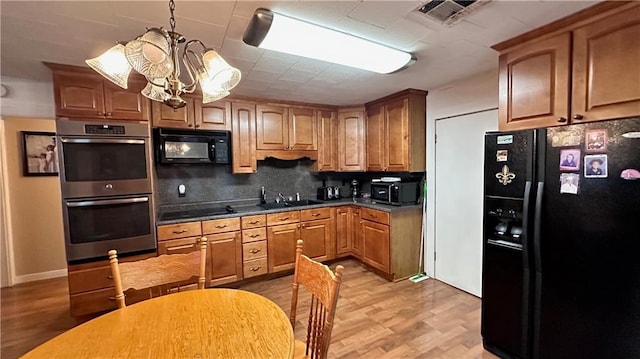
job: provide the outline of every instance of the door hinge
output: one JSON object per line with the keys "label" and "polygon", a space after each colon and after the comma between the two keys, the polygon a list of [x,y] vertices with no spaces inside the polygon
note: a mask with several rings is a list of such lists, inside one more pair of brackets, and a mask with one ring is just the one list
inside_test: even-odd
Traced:
{"label": "door hinge", "polygon": [[437,143],[438,141],[438,136],[436,133],[435,137],[435,141],[433,142]]}
{"label": "door hinge", "polygon": [[434,252],[434,263],[436,260],[436,252]]}

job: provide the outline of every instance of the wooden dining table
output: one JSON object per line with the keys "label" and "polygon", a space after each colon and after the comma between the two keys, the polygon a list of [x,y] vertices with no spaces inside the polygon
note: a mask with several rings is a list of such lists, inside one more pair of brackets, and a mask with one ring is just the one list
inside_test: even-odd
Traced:
{"label": "wooden dining table", "polygon": [[84,323],[46,342],[24,355],[23,358],[211,358],[293,358],[294,346],[294,335],[288,318],[281,308],[267,298],[247,291],[228,289],[206,289],[180,292],[158,297],[131,305],[106,314]]}

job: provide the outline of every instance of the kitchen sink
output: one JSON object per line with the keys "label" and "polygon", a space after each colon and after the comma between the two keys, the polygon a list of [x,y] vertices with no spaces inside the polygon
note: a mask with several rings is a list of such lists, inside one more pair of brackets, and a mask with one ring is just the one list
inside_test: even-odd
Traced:
{"label": "kitchen sink", "polygon": [[312,205],[321,204],[325,202],[313,200],[301,200],[299,201],[290,201],[277,203],[275,202],[259,204],[258,206],[264,209],[274,209],[292,207],[298,207]]}

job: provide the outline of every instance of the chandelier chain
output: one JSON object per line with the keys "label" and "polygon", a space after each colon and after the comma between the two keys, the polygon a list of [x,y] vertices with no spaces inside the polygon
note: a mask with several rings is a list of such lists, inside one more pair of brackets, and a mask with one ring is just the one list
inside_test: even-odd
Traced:
{"label": "chandelier chain", "polygon": [[175,4],[174,0],[170,0],[169,2],[170,16],[170,20],[169,20],[172,32],[175,32],[175,20],[174,16]]}

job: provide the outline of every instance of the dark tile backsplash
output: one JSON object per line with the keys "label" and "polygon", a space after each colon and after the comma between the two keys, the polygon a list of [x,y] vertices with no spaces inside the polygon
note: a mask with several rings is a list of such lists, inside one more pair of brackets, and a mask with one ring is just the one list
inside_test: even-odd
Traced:
{"label": "dark tile backsplash", "polygon": [[[362,192],[368,192],[371,178],[394,175],[405,177],[409,174],[377,173],[318,173],[309,171],[315,161],[308,160],[286,161],[271,158],[264,161],[259,161],[257,174],[231,174],[230,166],[216,165],[201,166],[193,165],[172,165],[166,166],[156,165],[156,172],[157,178],[155,190],[156,203],[158,206],[209,202],[227,202],[251,200],[259,201],[260,187],[264,185],[268,202],[272,202],[280,191],[286,196],[295,196],[296,191],[300,193],[302,199],[316,199],[316,188],[321,186],[323,178],[327,180],[327,185],[341,187],[343,196],[348,196],[351,179],[358,179],[362,184]],[[178,197],[178,187],[181,183],[186,186],[186,197]]]}

